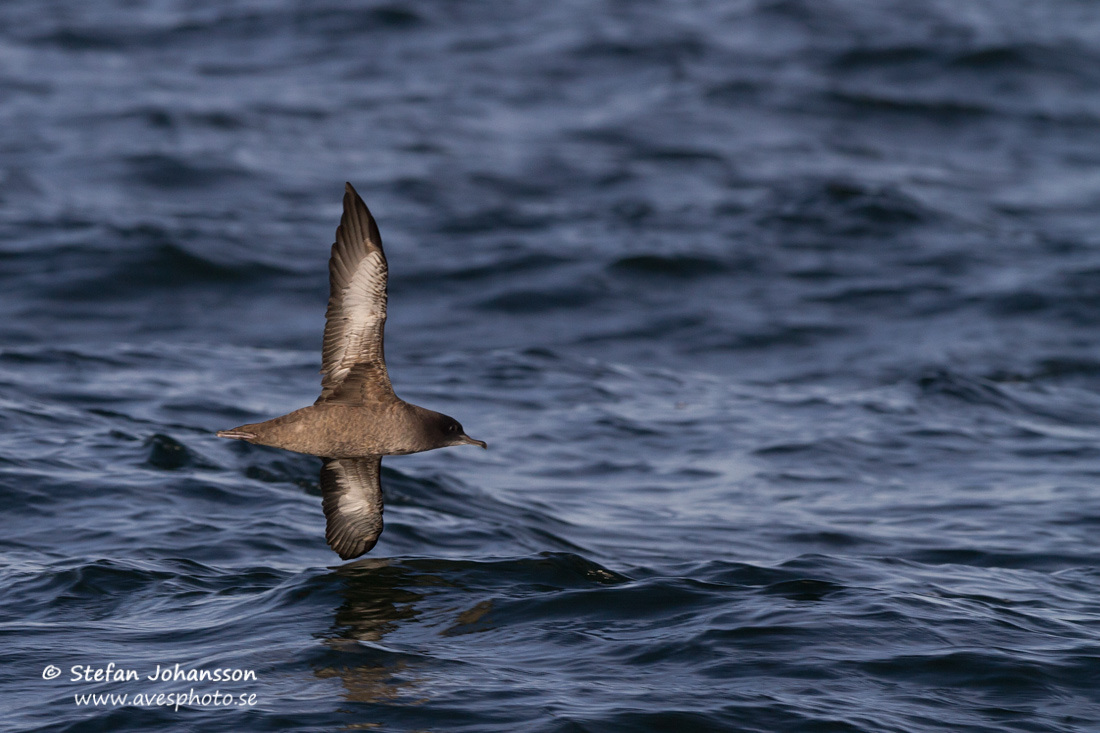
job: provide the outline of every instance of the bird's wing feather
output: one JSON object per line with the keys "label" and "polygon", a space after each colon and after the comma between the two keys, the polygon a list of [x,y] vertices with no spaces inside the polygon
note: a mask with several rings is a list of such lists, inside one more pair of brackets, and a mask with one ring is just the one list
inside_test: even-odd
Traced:
{"label": "bird's wing feather", "polygon": [[325,459],[321,471],[321,485],[324,512],[327,520],[326,539],[331,548],[345,561],[364,554],[374,547],[383,529],[383,498],[380,482],[380,468],[381,456],[368,456],[363,458],[341,459]]}
{"label": "bird's wing feather", "polygon": [[385,363],[383,345],[387,303],[388,268],[377,226],[367,207],[349,182],[343,200],[343,213],[332,248],[330,262],[330,292],[323,343],[322,390],[318,402],[329,401],[358,365],[366,365],[357,371],[358,384],[353,389],[343,390],[343,401],[353,394],[366,399],[393,399],[393,392]]}

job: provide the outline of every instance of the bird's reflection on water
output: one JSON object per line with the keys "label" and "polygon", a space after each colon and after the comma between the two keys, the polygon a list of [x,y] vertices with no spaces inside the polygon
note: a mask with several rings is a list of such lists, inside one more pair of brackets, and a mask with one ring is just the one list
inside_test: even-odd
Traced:
{"label": "bird's reflection on water", "polygon": [[422,581],[413,572],[384,558],[369,558],[337,569],[332,573],[342,582],[343,603],[335,611],[332,627],[324,636],[324,643],[334,654],[333,664],[314,669],[315,675],[322,679],[339,678],[344,688],[343,696],[350,702],[372,703],[389,702],[403,699],[412,703],[416,687],[416,679],[406,655],[389,653],[376,645],[402,622],[414,620],[419,614],[416,605],[426,594],[409,589]]}
{"label": "bird's reflection on water", "polygon": [[[486,645],[470,637],[478,634],[533,625],[557,639],[562,615],[609,616],[628,621],[637,612],[631,579],[573,552],[545,552],[533,557],[462,559],[422,558],[367,558],[330,571],[324,581],[340,595],[329,629],[319,634],[323,646],[313,658],[314,676],[324,680],[341,679],[343,699],[350,703],[369,703],[364,715],[373,716],[377,705],[385,705],[389,715],[401,714],[413,727],[432,727],[437,715],[452,715],[454,705],[463,705],[452,696],[469,692],[454,685],[453,679],[473,680],[495,675],[479,665]],[[514,647],[516,655],[542,653],[537,649]]]}
{"label": "bird's reflection on water", "polygon": [[426,594],[409,589],[416,586],[442,583],[438,579],[428,580],[422,575],[387,558],[368,558],[333,570],[333,574],[342,580],[344,601],[336,611],[333,625],[332,638],[369,642],[378,642],[388,633],[395,629],[399,622],[415,618],[418,614],[415,604]]}
{"label": "bird's reflection on water", "polygon": [[491,600],[481,600],[469,608],[436,607],[430,620],[424,605],[429,596],[457,585],[426,568],[439,564],[434,561],[396,561],[384,558],[368,558],[333,570],[332,576],[339,580],[344,600],[335,612],[331,629],[323,637],[323,643],[333,653],[326,656],[329,663],[314,669],[315,676],[322,679],[340,678],[347,701],[365,703],[398,702],[405,704],[419,704],[428,700],[419,688],[424,679],[416,670],[427,662],[426,656],[386,646],[383,639],[406,623],[419,621],[429,626],[439,626],[439,635],[451,636],[489,629],[483,622],[493,606]]}

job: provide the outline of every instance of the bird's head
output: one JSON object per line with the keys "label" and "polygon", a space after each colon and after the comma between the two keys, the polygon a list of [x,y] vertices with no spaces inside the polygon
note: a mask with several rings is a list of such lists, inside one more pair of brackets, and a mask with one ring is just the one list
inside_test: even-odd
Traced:
{"label": "bird's head", "polygon": [[440,447],[462,445],[477,445],[487,450],[487,442],[474,439],[467,435],[458,421],[446,415],[438,414],[438,418],[435,423],[437,441]]}

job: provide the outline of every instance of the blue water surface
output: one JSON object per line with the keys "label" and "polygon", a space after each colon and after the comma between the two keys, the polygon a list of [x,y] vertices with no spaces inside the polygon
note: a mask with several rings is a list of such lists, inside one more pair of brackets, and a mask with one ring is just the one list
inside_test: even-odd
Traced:
{"label": "blue water surface", "polygon": [[[516,2],[225,0],[9,0],[0,5],[0,723],[2,731],[695,731],[897,733],[1100,730],[1100,92],[1100,6],[1086,1],[700,0]],[[345,180],[355,183],[380,223],[391,271],[386,357],[399,396],[455,416],[491,450],[451,449],[385,460],[386,532],[368,557],[345,565],[325,546],[316,458],[215,439],[213,431],[282,414],[316,399],[329,255]],[[152,671],[242,669],[254,679],[148,681]],[[73,680],[73,669],[107,669],[136,670],[139,680]],[[136,698],[163,693],[201,696],[181,706]],[[202,704],[216,690],[233,704]]]}

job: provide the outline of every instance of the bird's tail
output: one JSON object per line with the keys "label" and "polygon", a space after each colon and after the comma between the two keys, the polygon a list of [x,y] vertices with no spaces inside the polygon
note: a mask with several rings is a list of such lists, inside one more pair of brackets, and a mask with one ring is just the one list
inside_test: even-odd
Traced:
{"label": "bird's tail", "polygon": [[250,440],[255,439],[257,435],[239,428],[236,428],[228,430],[221,430],[216,433],[217,437],[223,438],[243,440]]}

